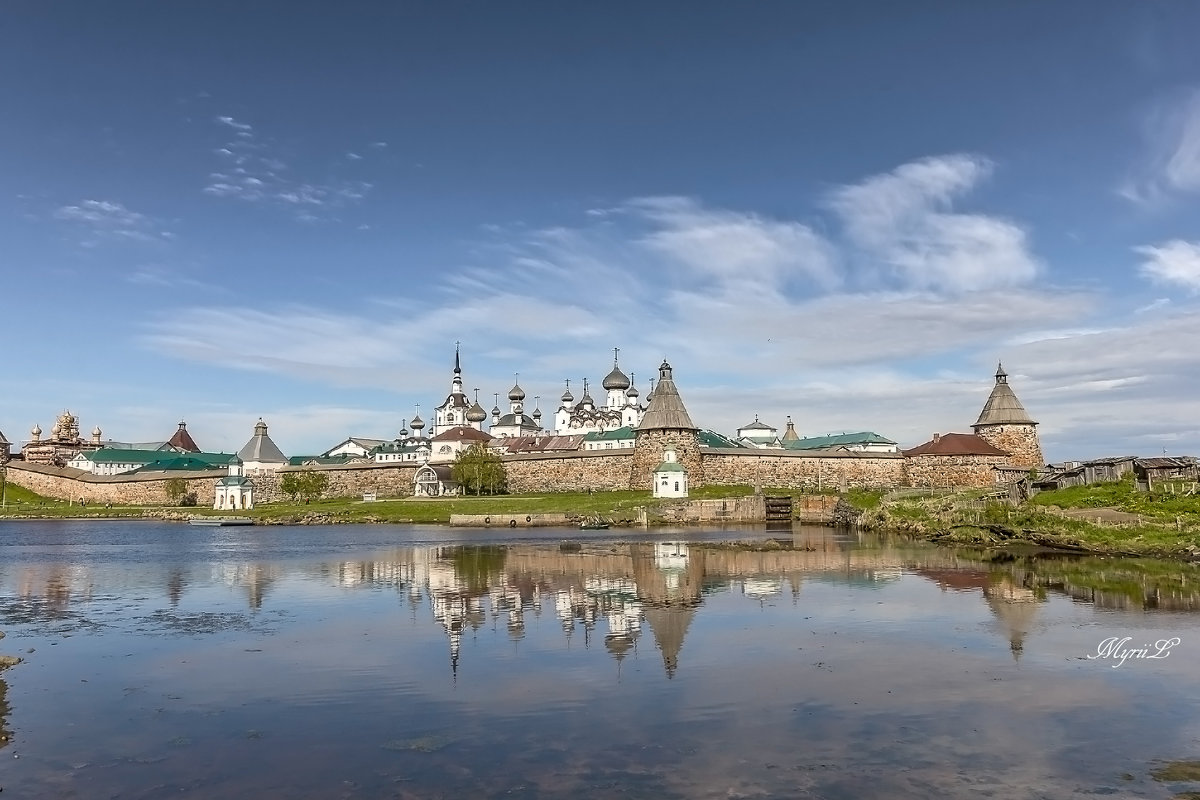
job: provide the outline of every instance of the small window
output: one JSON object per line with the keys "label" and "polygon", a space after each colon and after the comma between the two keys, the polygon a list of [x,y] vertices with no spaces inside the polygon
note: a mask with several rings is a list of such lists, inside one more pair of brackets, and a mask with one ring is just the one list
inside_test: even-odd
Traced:
{"label": "small window", "polygon": [[680,485],[678,481],[675,482],[674,490],[677,492],[680,490]]}

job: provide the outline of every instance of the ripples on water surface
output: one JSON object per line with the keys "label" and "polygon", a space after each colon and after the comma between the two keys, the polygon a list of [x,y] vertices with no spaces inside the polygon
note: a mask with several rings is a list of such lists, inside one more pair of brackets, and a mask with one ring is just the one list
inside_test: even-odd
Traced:
{"label": "ripples on water surface", "polygon": [[[983,553],[814,529],[785,533],[779,550],[751,553],[702,543],[767,535],[761,531],[685,531],[580,539],[577,530],[543,530],[516,540],[484,540],[485,532],[406,526],[207,529],[155,523],[0,523],[0,650],[27,660],[0,676],[0,783],[6,797],[647,798],[1169,797],[1200,789],[1200,782],[1165,780],[1199,773],[1200,738],[1200,568],[1164,562]],[[1110,636],[1131,636],[1131,646],[1179,636],[1167,659],[1086,660]],[[567,537],[583,543],[579,551],[559,546]]]}

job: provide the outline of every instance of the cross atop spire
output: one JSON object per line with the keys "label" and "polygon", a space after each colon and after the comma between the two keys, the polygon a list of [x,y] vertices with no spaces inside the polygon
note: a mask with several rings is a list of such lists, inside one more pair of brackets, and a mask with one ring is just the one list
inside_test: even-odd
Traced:
{"label": "cross atop spire", "polygon": [[456,341],[455,361],[454,368],[454,372],[457,376],[462,373],[460,362],[460,342]]}
{"label": "cross atop spire", "polygon": [[617,347],[613,347],[614,353],[614,367],[618,366],[617,365],[618,360],[619,348]]}

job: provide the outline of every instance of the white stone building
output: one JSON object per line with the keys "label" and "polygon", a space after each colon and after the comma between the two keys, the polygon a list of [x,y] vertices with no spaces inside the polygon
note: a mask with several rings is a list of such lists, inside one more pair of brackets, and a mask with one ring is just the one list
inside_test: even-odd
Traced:
{"label": "white stone building", "polygon": [[754,422],[742,426],[737,431],[736,438],[738,442],[748,447],[761,448],[780,448],[782,445],[779,437],[777,428],[761,421],[756,413]]}
{"label": "white stone building", "polygon": [[493,437],[468,425],[462,425],[450,428],[436,435],[430,440],[431,452],[429,459],[430,463],[444,463],[453,462],[461,451],[465,450],[477,443],[485,446],[491,441]]}
{"label": "white stone building", "polygon": [[667,448],[663,454],[663,461],[656,467],[653,477],[653,496],[657,498],[686,498],[688,494],[688,474],[686,468],[676,460],[676,451],[672,448]]}
{"label": "white stone building", "polygon": [[[486,419],[486,413],[479,404],[477,390],[474,404],[470,403],[464,392],[459,347],[456,343],[455,359],[450,392],[442,404],[435,408],[433,424],[431,435],[436,435],[456,426],[468,425],[482,432],[483,423]],[[419,418],[414,420],[414,429]]]}
{"label": "white stone building", "polygon": [[633,384],[633,380],[620,370],[616,355],[619,351],[614,349],[614,367],[602,381],[605,397],[603,405],[597,406],[590,393],[587,379],[583,380],[583,394],[577,404],[570,391],[569,380],[561,400],[562,404],[556,412],[554,419],[555,431],[560,435],[565,435],[607,431],[625,427],[635,428],[640,424],[645,408],[639,401],[639,392]]}
{"label": "white stone building", "polygon": [[215,488],[214,510],[231,510],[250,509],[254,508],[253,491],[253,483],[243,475],[243,464],[240,459],[234,458],[229,462],[228,475],[217,482]]}
{"label": "white stone building", "polygon": [[503,438],[537,435],[541,430],[540,422],[541,414],[540,410],[535,410],[532,417],[524,413],[524,401],[526,396],[524,390],[519,386],[519,374],[508,394],[510,405],[509,413],[502,416],[497,415],[498,405],[494,408],[490,432],[493,437]]}

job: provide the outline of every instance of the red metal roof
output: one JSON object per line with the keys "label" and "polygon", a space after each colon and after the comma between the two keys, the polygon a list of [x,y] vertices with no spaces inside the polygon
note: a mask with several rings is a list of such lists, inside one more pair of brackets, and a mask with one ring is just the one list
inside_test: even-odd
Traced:
{"label": "red metal roof", "polygon": [[996,456],[1006,456],[1010,454],[995,447],[976,434],[949,433],[938,436],[928,442],[903,452],[906,457],[928,455],[939,456],[977,455]]}

